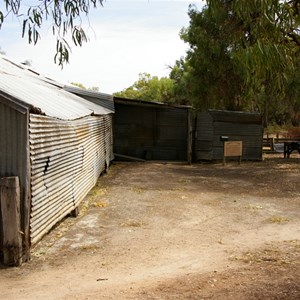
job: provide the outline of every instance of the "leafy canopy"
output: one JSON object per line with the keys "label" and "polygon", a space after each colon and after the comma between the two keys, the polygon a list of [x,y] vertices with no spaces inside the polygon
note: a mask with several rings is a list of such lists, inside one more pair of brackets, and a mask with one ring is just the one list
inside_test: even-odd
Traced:
{"label": "leafy canopy", "polygon": [[97,92],[101,91],[99,90],[101,89],[97,86],[87,87],[83,84],[81,83],[71,82],[71,86],[72,85],[81,89],[86,90]]}
{"label": "leafy canopy", "polygon": [[[170,76],[175,82],[175,96],[180,99],[184,99],[186,93],[194,106],[200,110],[211,108],[258,111],[264,113],[266,124],[268,120],[284,118],[299,115],[299,94],[300,28],[300,0],[283,1],[277,0],[207,0],[207,5],[201,12],[194,6],[190,6],[189,12],[190,20],[189,27],[181,31],[181,38],[191,46],[185,58],[178,60],[172,69]],[[289,91],[293,88],[293,94]]]}
{"label": "leafy canopy", "polygon": [[0,30],[6,18],[11,15],[15,16],[22,21],[22,37],[27,37],[29,43],[36,44],[41,37],[40,33],[42,26],[49,22],[52,29],[52,33],[56,38],[56,53],[54,59],[56,63],[61,66],[64,64],[69,62],[69,55],[71,48],[68,36],[70,33],[72,43],[77,46],[82,46],[82,44],[88,40],[85,32],[82,27],[82,21],[84,17],[88,17],[91,8],[95,8],[99,5],[103,5],[103,0],[40,0],[36,1],[36,4],[27,3],[23,0],[4,0],[5,8],[0,13]]}
{"label": "leafy canopy", "polygon": [[160,78],[156,76],[152,76],[148,73],[140,73],[139,78],[134,84],[120,92],[114,93],[114,96],[119,97],[130,99],[137,99],[149,101],[152,101],[168,103],[172,103],[174,98],[174,83],[172,79],[164,77]]}

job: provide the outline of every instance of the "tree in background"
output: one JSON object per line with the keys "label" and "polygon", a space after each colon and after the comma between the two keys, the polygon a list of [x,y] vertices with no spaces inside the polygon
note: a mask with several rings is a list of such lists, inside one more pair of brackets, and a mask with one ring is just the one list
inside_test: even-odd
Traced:
{"label": "tree in background", "polygon": [[100,89],[97,86],[87,87],[81,83],[71,82],[71,85],[75,86],[82,89],[96,92],[99,92]]}
{"label": "tree in background", "polygon": [[13,15],[22,21],[22,36],[28,38],[28,42],[31,43],[36,44],[40,38],[40,31],[43,24],[50,22],[53,34],[56,38],[56,54],[54,58],[55,62],[61,66],[65,63],[69,62],[70,42],[68,35],[71,35],[71,40],[74,45],[82,46],[83,43],[87,41],[87,37],[81,25],[83,18],[88,16],[89,12],[92,7],[96,7],[103,4],[103,0],[40,0],[29,6],[21,0],[4,0],[5,6],[4,10],[0,11],[0,29],[8,16]]}
{"label": "tree in background", "polygon": [[[228,17],[225,13],[216,19],[206,7],[200,13],[195,6],[190,6],[189,12],[190,22],[190,27],[181,30],[180,37],[191,46],[185,59],[182,58],[176,62],[170,74],[170,78],[175,80],[176,97],[184,101],[189,101],[197,110],[206,110],[210,108],[229,109],[235,110],[241,108],[238,101],[241,91],[242,86],[240,76],[238,75],[231,57],[232,39],[232,32],[235,25],[234,21],[228,22]],[[187,99],[185,93],[189,94]]]}
{"label": "tree in background", "polygon": [[114,93],[114,96],[123,98],[132,99],[136,99],[150,101],[162,102],[170,104],[174,102],[174,82],[172,79],[165,77],[159,78],[156,76],[152,76],[147,73],[140,73],[139,78],[134,84],[120,92]]}
{"label": "tree in background", "polygon": [[[190,45],[186,58],[177,61],[172,69],[170,76],[175,82],[176,97],[181,99],[187,89],[193,105],[200,110],[211,108],[258,111],[263,113],[265,118],[265,125],[270,121],[278,121],[278,118],[291,118],[291,112],[299,106],[299,54],[300,45],[299,30],[299,22],[300,0],[287,1],[271,0],[208,0],[207,5],[202,11],[198,11],[195,6],[189,6],[190,26],[181,31],[181,38]],[[290,93],[292,86],[294,93]]]}

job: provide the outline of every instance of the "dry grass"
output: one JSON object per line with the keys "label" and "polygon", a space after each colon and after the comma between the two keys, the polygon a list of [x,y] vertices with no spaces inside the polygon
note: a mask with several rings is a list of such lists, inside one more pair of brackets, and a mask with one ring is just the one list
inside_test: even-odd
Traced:
{"label": "dry grass", "polygon": [[141,221],[131,220],[128,221],[121,224],[121,227],[142,227],[146,225],[147,225],[147,224]]}
{"label": "dry grass", "polygon": [[273,216],[267,220],[272,223],[283,224],[289,222],[289,219],[285,217],[279,216]]}

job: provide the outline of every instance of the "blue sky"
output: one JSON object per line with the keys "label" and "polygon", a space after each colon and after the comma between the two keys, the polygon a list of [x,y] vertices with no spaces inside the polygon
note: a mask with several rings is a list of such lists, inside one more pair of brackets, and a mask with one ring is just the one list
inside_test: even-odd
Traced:
{"label": "blue sky", "polygon": [[[123,89],[133,84],[138,78],[139,73],[146,72],[160,77],[167,76],[169,72],[167,65],[173,65],[176,59],[184,56],[188,46],[179,39],[179,32],[182,27],[188,26],[189,20],[187,13],[191,1],[177,0],[167,0],[163,1],[153,0],[105,0],[104,6],[92,11],[84,27],[89,37],[89,42],[82,47],[72,47],[72,51],[69,64],[62,69],[53,63],[53,59],[55,52],[55,41],[49,26],[44,26],[42,38],[36,46],[28,45],[25,39],[21,39],[21,23],[16,18],[8,17],[3,27],[0,31],[0,44],[1,50],[6,52],[7,56],[17,62],[32,60],[32,66],[40,72],[65,83],[72,82],[81,83],[88,87],[98,86],[101,92],[112,93]],[[206,3],[202,0],[193,1],[199,9]]]}

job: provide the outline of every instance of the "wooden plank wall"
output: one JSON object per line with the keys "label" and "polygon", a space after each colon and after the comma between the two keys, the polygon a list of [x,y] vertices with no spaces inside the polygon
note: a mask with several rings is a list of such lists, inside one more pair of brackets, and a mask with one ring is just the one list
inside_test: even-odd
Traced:
{"label": "wooden plank wall", "polygon": [[114,128],[114,153],[149,160],[154,160],[187,161],[188,151],[188,109],[172,107],[147,106],[139,105],[132,105],[121,103],[115,103]]}
{"label": "wooden plank wall", "polygon": [[243,154],[242,159],[249,160],[258,160],[262,159],[263,137],[263,129],[260,116],[256,114],[238,112],[220,111],[207,111],[209,112],[198,113],[196,118],[197,122],[196,126],[195,143],[195,160],[221,160],[223,157],[223,143],[220,139],[220,136],[228,136],[229,141],[243,141]]}

